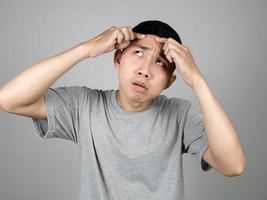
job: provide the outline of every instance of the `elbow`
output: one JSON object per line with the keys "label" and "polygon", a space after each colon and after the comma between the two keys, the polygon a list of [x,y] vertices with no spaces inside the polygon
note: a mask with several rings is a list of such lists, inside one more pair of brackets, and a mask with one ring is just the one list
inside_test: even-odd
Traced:
{"label": "elbow", "polygon": [[0,93],[0,109],[4,110],[3,109],[3,103],[2,100],[3,102],[3,97],[1,96],[3,96],[1,92]]}
{"label": "elbow", "polygon": [[230,169],[225,171],[223,174],[224,176],[231,177],[238,176],[242,175],[245,171],[246,166],[245,161],[244,159],[241,161]]}
{"label": "elbow", "polygon": [[6,111],[6,107],[5,109],[6,105],[5,107],[3,100],[3,95],[0,91],[0,109],[4,111]]}
{"label": "elbow", "polygon": [[0,90],[0,110],[2,110],[6,112],[9,112],[10,108],[9,104],[8,106],[5,100],[4,99],[4,95]]}
{"label": "elbow", "polygon": [[224,174],[222,175],[229,177],[240,176],[244,173],[245,169],[244,167],[239,167],[241,168],[238,168],[234,170],[222,173]]}

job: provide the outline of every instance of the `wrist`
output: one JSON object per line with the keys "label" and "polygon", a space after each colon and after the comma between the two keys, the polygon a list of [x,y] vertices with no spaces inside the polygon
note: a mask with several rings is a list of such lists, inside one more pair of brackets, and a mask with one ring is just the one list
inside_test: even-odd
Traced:
{"label": "wrist", "polygon": [[204,90],[208,88],[208,84],[206,80],[202,78],[198,79],[197,79],[192,86],[192,88],[197,95],[199,96]]}
{"label": "wrist", "polygon": [[83,43],[78,44],[78,48],[80,49],[80,54],[83,60],[84,59],[93,57],[91,55],[91,45],[90,41],[84,41],[86,42],[81,42]]}

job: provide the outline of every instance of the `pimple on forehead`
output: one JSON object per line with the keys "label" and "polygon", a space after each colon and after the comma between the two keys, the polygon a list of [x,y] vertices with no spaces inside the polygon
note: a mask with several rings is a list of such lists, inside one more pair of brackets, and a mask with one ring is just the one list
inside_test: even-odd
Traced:
{"label": "pimple on forehead", "polygon": [[155,40],[156,37],[160,37],[159,36],[150,34],[146,34],[146,37],[142,39],[138,39],[133,41],[133,44],[136,43],[145,45],[152,48],[153,46],[153,44],[155,44],[159,47],[163,47],[163,43],[161,43]]}
{"label": "pimple on forehead", "polygon": [[157,46],[159,50],[162,51],[163,49],[163,45],[160,43],[154,40],[151,41],[145,41],[147,42],[142,41],[144,42],[140,41],[136,41],[135,44],[134,42],[132,46],[134,47],[138,47],[144,50],[155,50]]}
{"label": "pimple on forehead", "polygon": [[156,37],[160,37],[156,35],[152,35],[148,34],[145,38],[145,39],[148,38],[149,38],[150,42],[154,43],[155,44],[160,47],[163,47],[163,43],[161,43],[155,40]]}

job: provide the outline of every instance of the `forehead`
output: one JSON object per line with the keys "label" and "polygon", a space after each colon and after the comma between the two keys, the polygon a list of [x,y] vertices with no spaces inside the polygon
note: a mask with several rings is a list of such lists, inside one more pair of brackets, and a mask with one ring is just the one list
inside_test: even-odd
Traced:
{"label": "forehead", "polygon": [[142,46],[147,47],[146,50],[153,50],[155,48],[158,50],[162,50],[163,48],[163,44],[155,40],[156,35],[147,34],[145,38],[141,39],[138,39],[132,42],[131,46],[133,47],[140,46],[138,47]]}

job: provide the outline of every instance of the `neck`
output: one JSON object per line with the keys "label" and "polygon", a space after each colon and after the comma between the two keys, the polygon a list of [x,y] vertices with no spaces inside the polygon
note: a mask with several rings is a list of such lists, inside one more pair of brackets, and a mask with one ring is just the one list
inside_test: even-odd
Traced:
{"label": "neck", "polygon": [[117,90],[116,93],[116,99],[119,106],[125,110],[129,112],[140,112],[145,110],[148,109],[151,104],[152,104],[153,100],[152,100],[148,102],[136,102],[132,101],[123,95],[121,91],[120,93],[120,90]]}

